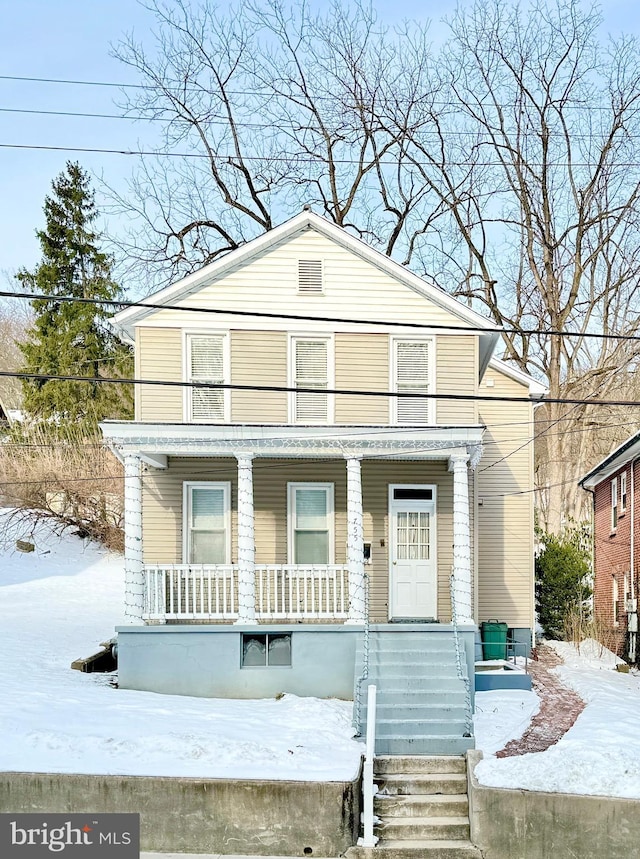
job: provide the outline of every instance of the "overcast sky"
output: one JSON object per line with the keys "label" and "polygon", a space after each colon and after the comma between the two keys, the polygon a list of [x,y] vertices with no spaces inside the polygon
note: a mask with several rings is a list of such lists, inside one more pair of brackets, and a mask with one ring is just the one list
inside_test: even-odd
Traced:
{"label": "overcast sky", "polygon": [[[17,76],[128,83],[136,82],[135,74],[109,55],[110,46],[132,29],[142,39],[148,31],[150,15],[134,0],[0,0],[0,144],[14,144],[121,149],[153,146],[154,131],[151,123],[135,123],[124,120],[21,114],[6,109],[103,113],[117,113],[118,89],[108,87],[78,86],[6,80],[1,76]],[[22,266],[30,268],[39,260],[39,248],[34,231],[43,225],[42,205],[53,178],[63,170],[67,159],[77,160],[88,170],[121,189],[133,166],[133,158],[114,155],[0,148],[0,272],[12,273]],[[437,21],[454,9],[454,0],[380,0],[375,4],[382,21],[392,24],[413,16],[433,19],[432,35],[437,36]],[[640,32],[640,3],[636,0],[603,0],[606,30],[616,33],[620,31]],[[7,282],[0,279],[0,287],[5,288]]]}

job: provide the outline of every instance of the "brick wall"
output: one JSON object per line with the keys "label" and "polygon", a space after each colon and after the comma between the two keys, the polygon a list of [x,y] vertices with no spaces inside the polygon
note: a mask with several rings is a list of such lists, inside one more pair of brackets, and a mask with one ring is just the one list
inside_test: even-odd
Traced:
{"label": "brick wall", "polygon": [[[630,596],[631,584],[631,499],[632,495],[630,462],[595,487],[594,543],[595,560],[594,609],[596,618],[605,626],[610,642],[608,646],[622,656],[626,654],[627,619],[624,602],[626,596]],[[636,462],[634,467],[635,481],[634,491],[635,495],[635,580],[634,584],[636,598],[638,594],[638,576],[640,553],[640,462]],[[614,528],[612,521],[612,502],[611,483],[617,477],[618,521]],[[626,508],[622,508],[621,477],[626,474],[627,489],[626,498]],[[616,623],[614,604],[614,581],[616,582],[619,604],[618,618]],[[625,596],[625,576],[628,591]]]}

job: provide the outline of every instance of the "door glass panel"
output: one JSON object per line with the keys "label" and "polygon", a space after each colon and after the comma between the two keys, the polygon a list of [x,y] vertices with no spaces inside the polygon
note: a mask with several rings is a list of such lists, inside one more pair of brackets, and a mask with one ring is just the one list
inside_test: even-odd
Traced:
{"label": "door glass panel", "polygon": [[426,512],[413,512],[397,512],[396,517],[396,554],[398,560],[430,560],[430,514]]}

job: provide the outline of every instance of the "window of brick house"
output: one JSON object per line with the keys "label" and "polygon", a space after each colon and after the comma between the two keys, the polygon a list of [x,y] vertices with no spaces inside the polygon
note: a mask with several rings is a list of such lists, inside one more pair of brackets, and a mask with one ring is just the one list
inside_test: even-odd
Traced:
{"label": "window of brick house", "polygon": [[611,530],[615,531],[617,527],[618,517],[618,480],[616,476],[611,482]]}

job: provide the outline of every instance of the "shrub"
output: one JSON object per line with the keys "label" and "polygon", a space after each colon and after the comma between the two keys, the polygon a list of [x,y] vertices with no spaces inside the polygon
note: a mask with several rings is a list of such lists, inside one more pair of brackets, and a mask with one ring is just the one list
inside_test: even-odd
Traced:
{"label": "shrub", "polygon": [[18,517],[24,516],[46,518],[58,522],[61,528],[75,527],[84,535],[100,541],[110,548],[122,551],[123,544],[123,467],[105,446],[98,433],[86,437],[79,429],[55,427],[55,432],[49,433],[45,424],[39,424],[34,427],[17,427],[0,442],[0,483],[2,487],[3,503],[14,508]]}
{"label": "shrub", "polygon": [[536,602],[539,623],[548,637],[557,639],[566,637],[567,625],[574,628],[571,634],[575,633],[576,618],[580,618],[579,625],[589,618],[590,611],[586,603],[592,593],[590,584],[591,568],[590,555],[585,541],[584,528],[572,528],[567,530],[560,536],[544,532],[538,532],[538,539],[543,548],[535,561],[535,580]]}

